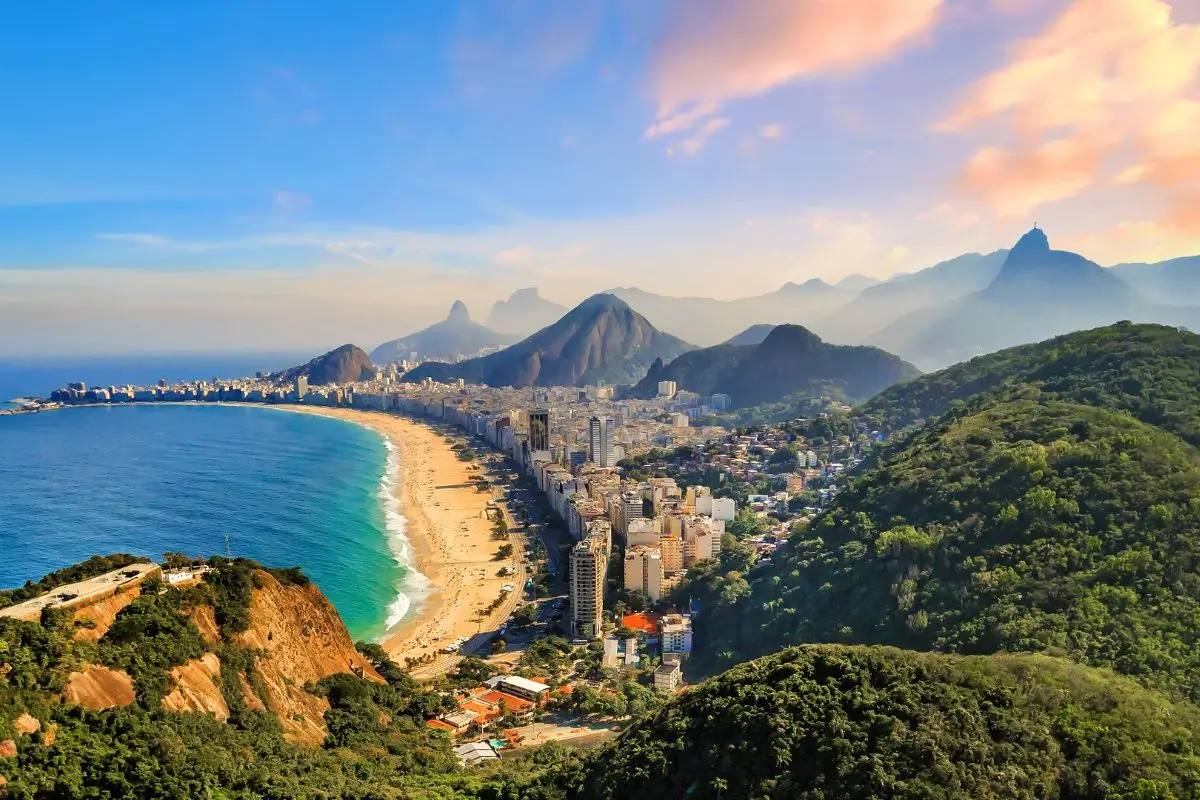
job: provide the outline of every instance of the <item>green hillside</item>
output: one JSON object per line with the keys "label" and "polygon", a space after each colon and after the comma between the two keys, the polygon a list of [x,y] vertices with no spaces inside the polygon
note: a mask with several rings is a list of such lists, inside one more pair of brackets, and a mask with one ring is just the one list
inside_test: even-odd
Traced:
{"label": "green hillside", "polygon": [[[775,563],[752,574],[707,575],[692,587],[701,601],[697,669],[710,672],[791,644],[814,642],[876,644],[963,653],[1045,651],[1124,673],[1183,697],[1200,698],[1200,454],[1184,437],[1196,430],[1199,384],[1185,354],[1200,341],[1190,334],[1158,327],[1117,326],[1060,341],[1059,360],[1048,360],[1049,343],[992,357],[1008,371],[986,372],[974,361],[970,375],[982,393],[966,396],[947,375],[963,366],[915,381],[927,388],[888,391],[949,412],[882,452],[858,474],[807,528],[797,531]],[[936,386],[953,386],[951,401]]]}
{"label": "green hillside", "polygon": [[1126,411],[1144,421],[1166,428],[1195,445],[1200,445],[1200,336],[1162,325],[1121,323],[987,354],[883,391],[861,408],[864,415],[883,428],[894,430],[943,414],[957,403],[985,395],[992,397],[1011,395],[1014,389],[1036,388],[1043,397]]}
{"label": "green hillside", "polygon": [[914,653],[887,648],[810,646],[796,648],[741,666],[690,691],[625,733],[589,763],[581,786],[569,795],[574,800],[621,800],[639,798],[706,800],[855,800],[859,798],[1160,798],[1193,796],[1200,787],[1200,717],[1192,706],[1176,705],[1130,681],[1058,659],[1036,656],[960,657]]}

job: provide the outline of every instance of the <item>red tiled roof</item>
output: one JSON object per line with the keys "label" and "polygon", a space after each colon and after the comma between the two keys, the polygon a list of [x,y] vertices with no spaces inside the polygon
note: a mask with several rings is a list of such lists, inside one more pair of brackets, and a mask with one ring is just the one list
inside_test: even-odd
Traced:
{"label": "red tiled roof", "polygon": [[480,700],[497,705],[503,700],[509,712],[518,713],[531,709],[536,705],[532,702],[498,691],[492,691],[480,697]]}
{"label": "red tiled roof", "polygon": [[427,721],[428,726],[439,729],[448,731],[452,733],[457,730],[454,726],[439,719],[432,719]]}
{"label": "red tiled roof", "polygon": [[657,634],[659,630],[659,615],[644,613],[629,614],[622,617],[622,625],[632,630],[639,630],[649,634]]}

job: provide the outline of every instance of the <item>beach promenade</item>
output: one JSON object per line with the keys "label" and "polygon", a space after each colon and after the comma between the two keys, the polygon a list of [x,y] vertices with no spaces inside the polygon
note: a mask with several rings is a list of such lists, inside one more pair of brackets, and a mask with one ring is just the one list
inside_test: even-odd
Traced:
{"label": "beach promenade", "polygon": [[[337,418],[366,426],[386,437],[398,451],[401,475],[395,489],[406,524],[405,536],[413,549],[416,569],[429,581],[426,596],[413,598],[412,610],[381,644],[401,667],[407,659],[434,656],[433,662],[413,671],[416,675],[437,675],[459,659],[440,653],[449,644],[462,639],[464,653],[479,647],[489,633],[498,629],[519,602],[526,578],[521,560],[522,544],[519,539],[499,540],[492,537],[493,522],[488,517],[488,503],[497,499],[493,491],[479,491],[477,484],[482,475],[478,464],[461,460],[446,440],[446,436],[430,426],[399,415],[353,409],[298,406],[289,410]],[[500,597],[505,583],[514,586],[496,609],[486,611]],[[502,560],[496,556],[505,543],[512,543],[512,555]],[[501,569],[511,567],[512,574],[500,576]]]}

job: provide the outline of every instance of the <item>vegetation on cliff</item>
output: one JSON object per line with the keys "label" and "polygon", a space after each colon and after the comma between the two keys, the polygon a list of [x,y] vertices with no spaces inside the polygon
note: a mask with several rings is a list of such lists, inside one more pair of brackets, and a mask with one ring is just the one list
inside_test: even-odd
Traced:
{"label": "vegetation on cliff", "polygon": [[337,384],[367,380],[375,377],[377,371],[367,354],[356,345],[346,344],[313,359],[307,363],[275,373],[270,376],[273,380],[281,382],[291,382],[300,377],[306,378],[311,385]]}
{"label": "vegetation on cliff", "polygon": [[82,581],[134,563],[145,563],[150,560],[143,557],[126,554],[113,554],[106,556],[93,556],[85,561],[51,573],[36,581],[27,581],[23,587],[7,590],[0,589],[0,608],[21,603],[40,596],[60,586]]}

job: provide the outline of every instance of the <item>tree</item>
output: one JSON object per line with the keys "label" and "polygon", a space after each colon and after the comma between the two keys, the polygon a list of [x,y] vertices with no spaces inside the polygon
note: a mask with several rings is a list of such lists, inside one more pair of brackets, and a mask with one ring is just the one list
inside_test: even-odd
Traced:
{"label": "tree", "polygon": [[512,544],[505,543],[499,547],[495,556],[495,560],[504,560],[509,558],[513,555],[514,549]]}
{"label": "tree", "polygon": [[524,627],[533,624],[537,618],[537,606],[531,603],[521,606],[513,615],[513,623],[519,627]]}

